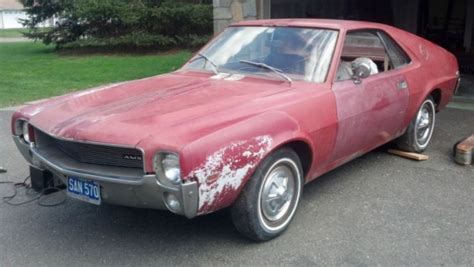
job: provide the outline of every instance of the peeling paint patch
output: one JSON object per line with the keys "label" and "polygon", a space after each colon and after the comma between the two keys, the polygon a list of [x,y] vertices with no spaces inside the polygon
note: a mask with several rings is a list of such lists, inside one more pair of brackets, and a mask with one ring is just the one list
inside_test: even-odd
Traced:
{"label": "peeling paint patch", "polygon": [[419,50],[420,54],[424,60],[428,61],[430,57],[430,55],[427,49],[424,45],[420,44],[419,46]]}
{"label": "peeling paint patch", "polygon": [[196,177],[200,185],[199,190],[199,211],[201,214],[211,211],[213,205],[223,198],[227,192],[237,190],[241,185],[251,170],[253,170],[264,156],[271,149],[272,139],[269,135],[255,137],[248,140],[234,142],[220,149],[207,157],[205,162],[200,166],[192,171],[189,175]]}
{"label": "peeling paint patch", "polygon": [[[60,105],[65,103],[67,101],[61,100],[65,97],[63,96],[54,97],[30,102],[29,101],[28,105],[33,105],[33,108],[27,113],[32,117],[36,115],[44,110],[54,106]],[[64,96],[69,96],[73,101],[81,97],[89,95],[108,89],[122,85],[129,82],[122,82],[120,83],[116,83],[84,90],[85,91],[76,92]],[[56,103],[55,100],[59,99]],[[41,105],[45,103],[47,105]]]}

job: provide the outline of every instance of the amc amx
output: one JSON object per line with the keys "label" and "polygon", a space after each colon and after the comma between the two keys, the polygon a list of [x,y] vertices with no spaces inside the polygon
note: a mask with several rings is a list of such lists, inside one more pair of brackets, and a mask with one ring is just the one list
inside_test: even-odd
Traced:
{"label": "amc amx", "polygon": [[386,25],[352,21],[287,19],[276,20],[246,21],[232,25],[211,41],[181,68],[173,73],[76,92],[29,105],[14,113],[12,120],[13,139],[33,170],[52,175],[54,182],[65,184],[69,196],[95,204],[108,203],[142,208],[163,209],[191,218],[229,207],[232,219],[239,232],[254,240],[267,240],[277,236],[285,230],[294,216],[305,184],[335,168],[383,144],[393,141],[403,150],[421,152],[428,147],[435,124],[435,114],[448,104],[459,82],[458,64],[454,56],[436,45],[412,34]]}

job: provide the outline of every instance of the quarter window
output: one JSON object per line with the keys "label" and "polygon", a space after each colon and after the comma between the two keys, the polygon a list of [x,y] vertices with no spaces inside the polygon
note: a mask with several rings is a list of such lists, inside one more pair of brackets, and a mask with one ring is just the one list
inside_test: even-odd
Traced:
{"label": "quarter window", "polygon": [[379,32],[379,34],[385,44],[387,49],[387,53],[388,53],[394,68],[397,69],[401,67],[410,63],[411,61],[409,57],[408,56],[398,44],[390,37],[385,33],[383,32]]}

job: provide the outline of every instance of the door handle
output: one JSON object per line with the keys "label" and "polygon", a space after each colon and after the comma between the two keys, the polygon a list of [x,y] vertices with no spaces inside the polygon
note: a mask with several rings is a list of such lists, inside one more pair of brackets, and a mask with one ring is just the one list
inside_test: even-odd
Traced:
{"label": "door handle", "polygon": [[408,88],[408,84],[405,80],[401,80],[403,81],[399,81],[397,84],[397,87],[399,90],[403,90]]}

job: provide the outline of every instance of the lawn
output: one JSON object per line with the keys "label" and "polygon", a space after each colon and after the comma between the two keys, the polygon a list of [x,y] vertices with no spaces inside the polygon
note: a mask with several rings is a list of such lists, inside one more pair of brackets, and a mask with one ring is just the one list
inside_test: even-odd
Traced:
{"label": "lawn", "polygon": [[22,33],[23,29],[0,29],[0,38],[5,37],[23,37]]}
{"label": "lawn", "polygon": [[147,55],[104,55],[66,56],[58,55],[53,48],[37,43],[28,42],[24,43],[10,43],[0,44],[0,107],[16,105],[29,101],[45,98],[109,83],[141,78],[176,70],[191,56],[191,52],[184,50],[171,53]]}

